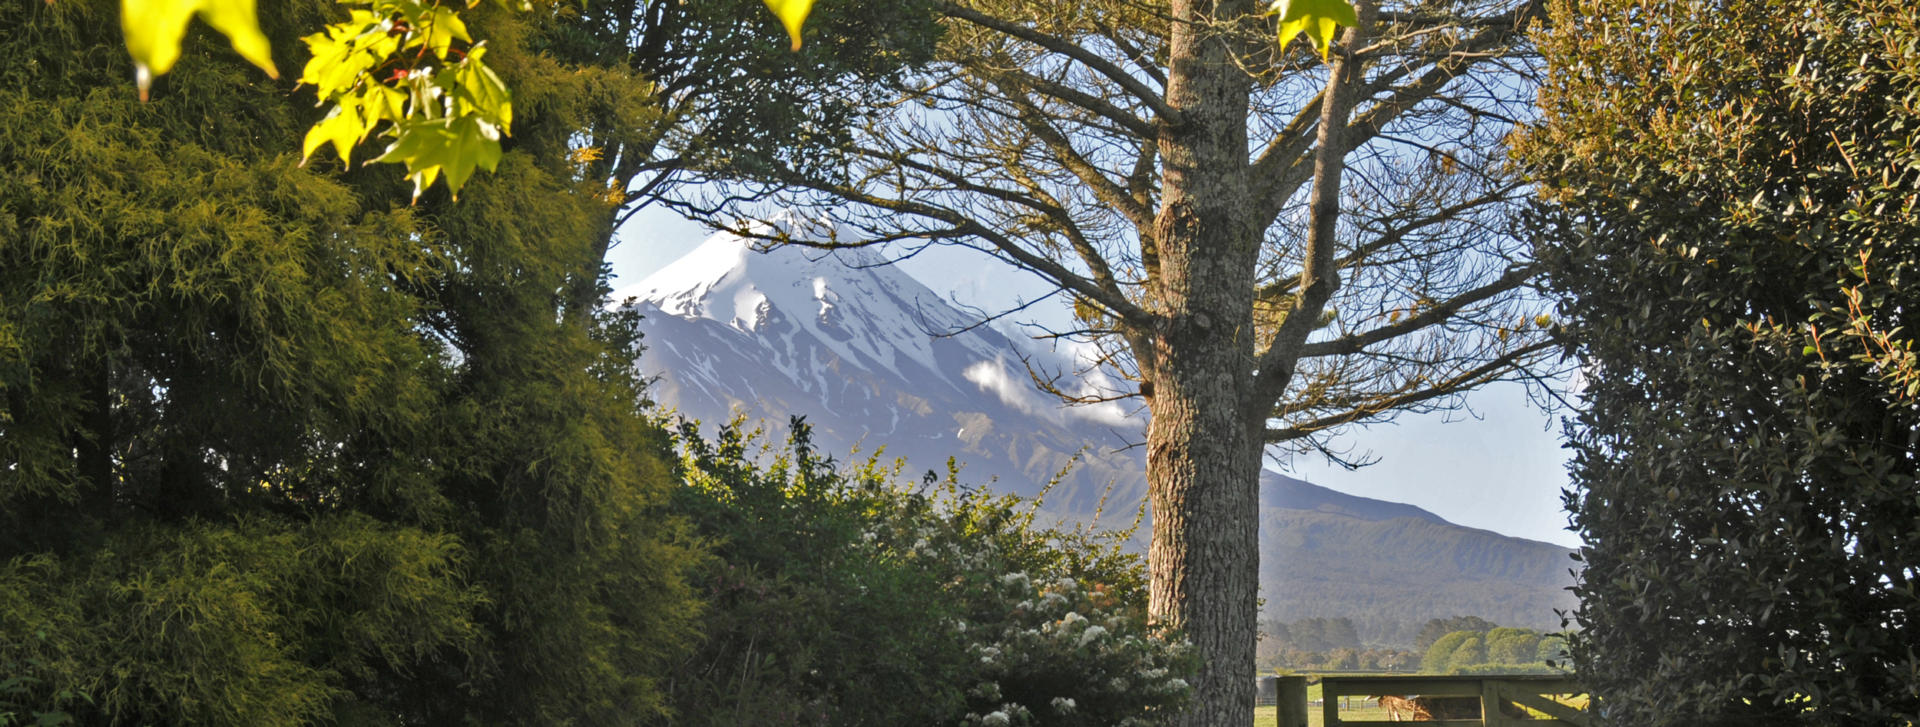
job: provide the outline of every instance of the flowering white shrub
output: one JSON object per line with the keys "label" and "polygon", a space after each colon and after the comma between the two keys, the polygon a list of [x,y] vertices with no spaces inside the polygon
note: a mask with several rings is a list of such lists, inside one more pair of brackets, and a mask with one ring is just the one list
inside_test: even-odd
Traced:
{"label": "flowering white shrub", "polygon": [[1016,571],[989,582],[995,587],[974,605],[971,651],[980,657],[978,681],[968,692],[974,711],[961,723],[969,727],[1001,725],[1065,726],[1126,724],[1144,726],[1159,724],[1190,697],[1191,687],[1176,675],[1189,669],[1191,646],[1148,634],[1138,600],[1116,598],[1104,584],[1061,577],[1046,579],[1037,589],[1028,574]]}

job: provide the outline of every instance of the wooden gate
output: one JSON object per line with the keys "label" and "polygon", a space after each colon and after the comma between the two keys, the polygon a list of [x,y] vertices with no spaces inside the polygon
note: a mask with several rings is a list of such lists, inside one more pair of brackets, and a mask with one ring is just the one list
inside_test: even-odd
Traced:
{"label": "wooden gate", "polygon": [[[1591,721],[1583,709],[1566,703],[1586,693],[1569,678],[1549,675],[1414,676],[1328,676],[1321,678],[1324,726],[1396,724],[1392,719],[1349,719],[1339,716],[1340,697],[1359,697],[1372,701],[1386,696],[1391,704],[1420,705],[1420,720],[1424,724],[1485,727],[1590,727]],[[1281,677],[1278,685],[1277,716],[1280,727],[1304,727],[1307,723],[1304,677]],[[1399,719],[1414,722],[1414,709],[1407,709]]]}

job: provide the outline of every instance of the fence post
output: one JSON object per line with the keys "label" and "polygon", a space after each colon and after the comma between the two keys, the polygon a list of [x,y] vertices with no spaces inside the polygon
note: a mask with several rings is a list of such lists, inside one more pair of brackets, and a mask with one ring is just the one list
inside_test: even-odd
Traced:
{"label": "fence post", "polygon": [[1308,703],[1306,695],[1306,678],[1301,676],[1277,677],[1276,724],[1280,727],[1308,727]]}
{"label": "fence post", "polygon": [[1504,696],[1500,680],[1488,678],[1481,681],[1481,688],[1482,724],[1488,727],[1508,727],[1510,719],[1501,708],[1504,700]]}

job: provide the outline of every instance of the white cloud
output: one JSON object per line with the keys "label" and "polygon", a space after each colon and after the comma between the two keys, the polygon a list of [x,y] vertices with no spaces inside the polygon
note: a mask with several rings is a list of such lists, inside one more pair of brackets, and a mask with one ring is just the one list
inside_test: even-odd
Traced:
{"label": "white cloud", "polygon": [[[1046,419],[1058,425],[1072,426],[1071,419],[1115,427],[1138,426],[1142,420],[1129,415],[1128,410],[1120,401],[1085,405],[1069,405],[1038,389],[1024,371],[1016,372],[1000,357],[993,360],[982,360],[967,367],[963,372],[964,378],[978,386],[981,390],[993,393],[1004,405],[1030,415]],[[1109,390],[1110,380],[1104,373],[1096,371],[1075,381],[1062,381],[1063,385],[1072,386],[1068,391],[1076,395],[1090,395]]]}
{"label": "white cloud", "polygon": [[1016,384],[1001,359],[990,361],[979,361],[967,367],[963,372],[963,376],[982,390],[995,394],[1003,404],[1027,414],[1043,416],[1048,412],[1034,405],[1040,392],[1032,388],[1024,377]]}

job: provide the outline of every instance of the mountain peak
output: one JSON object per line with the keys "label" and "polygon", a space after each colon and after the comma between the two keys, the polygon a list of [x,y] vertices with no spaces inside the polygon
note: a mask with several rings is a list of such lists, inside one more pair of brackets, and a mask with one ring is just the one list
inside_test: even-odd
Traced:
{"label": "mountain peak", "polygon": [[[634,285],[614,293],[617,304],[629,302],[683,319],[705,318],[749,334],[791,338],[798,335],[819,343],[845,364],[900,376],[914,376],[939,369],[934,342],[939,335],[966,327],[967,319],[938,295],[887,262],[878,251],[865,248],[824,249],[795,244],[769,244],[725,231],[712,235],[692,251]],[[839,239],[836,230],[791,214],[756,224],[763,235],[777,232],[816,242]],[[979,355],[992,356],[999,342],[970,346]]]}

